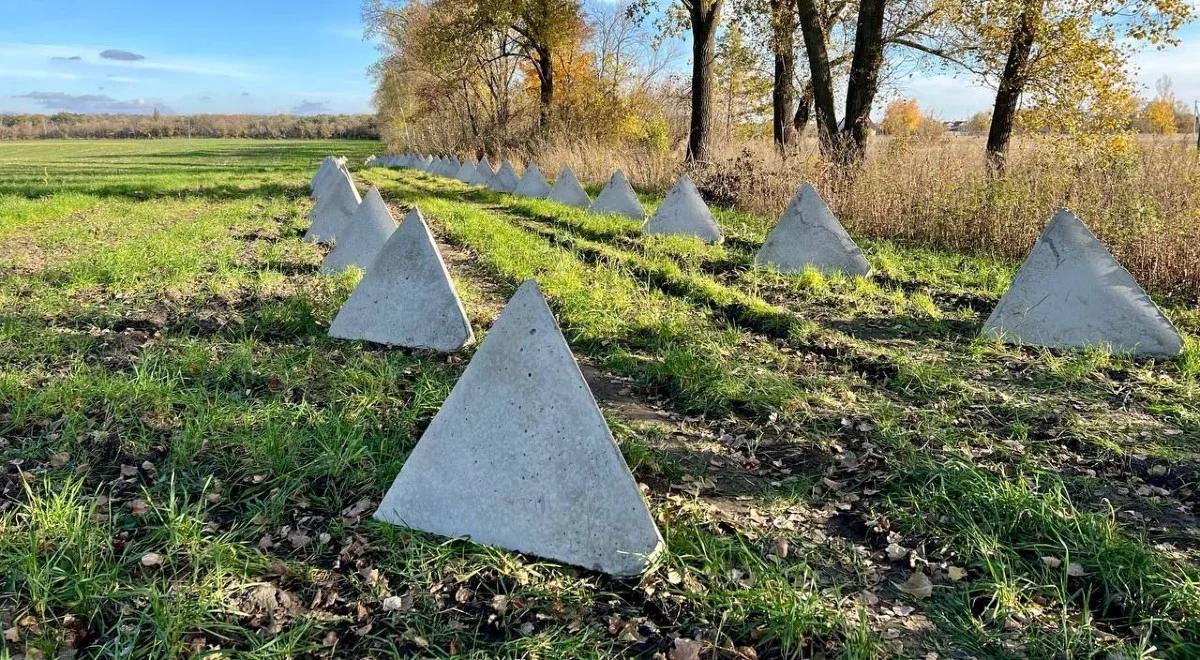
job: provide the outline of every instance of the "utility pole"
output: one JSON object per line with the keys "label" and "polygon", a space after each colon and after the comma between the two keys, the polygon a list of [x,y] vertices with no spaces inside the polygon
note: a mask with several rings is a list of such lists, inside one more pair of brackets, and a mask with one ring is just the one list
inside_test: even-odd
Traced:
{"label": "utility pole", "polygon": [[1200,101],[1194,101],[1194,121],[1197,137],[1197,149],[1200,150]]}

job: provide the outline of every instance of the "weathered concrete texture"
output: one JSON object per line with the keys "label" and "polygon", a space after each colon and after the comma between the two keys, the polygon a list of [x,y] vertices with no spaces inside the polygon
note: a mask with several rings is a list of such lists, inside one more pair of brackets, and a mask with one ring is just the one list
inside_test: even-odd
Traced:
{"label": "weathered concrete texture", "polygon": [[1127,271],[1111,255],[1101,241],[1069,210],[1061,209],[1035,244],[1010,286],[983,326],[983,335],[1013,343],[1058,348],[1104,347],[1118,353],[1158,356],[1176,356],[1182,351],[1182,340],[1178,331]]}
{"label": "weathered concrete texture", "polygon": [[489,186],[495,173],[490,163],[485,155],[479,162],[476,168],[476,172],[474,177],[470,183],[473,185]]}
{"label": "weathered concrete texture", "polygon": [[517,290],[401,469],[375,515],[376,519],[449,537],[468,536],[474,542],[494,545],[620,576],[641,574],[662,547],[662,540],[634,480],[557,325],[535,282],[529,280]]}
{"label": "weathered concrete texture", "polygon": [[549,185],[536,164],[530,164],[521,179],[514,191],[516,195],[535,198],[544,198],[548,196],[551,190]]}
{"label": "weathered concrete texture", "polygon": [[519,183],[518,177],[511,163],[507,160],[505,160],[495,175],[491,178],[490,187],[497,192],[513,193]]}
{"label": "weathered concrete texture", "polygon": [[852,276],[869,274],[871,268],[868,261],[816,190],[806,182],[781,215],[780,221],[768,235],[755,260],[756,264],[764,267],[771,266],[784,273],[800,273],[810,266],[824,273],[840,272]]}
{"label": "weathered concrete texture", "polygon": [[608,183],[588,209],[588,213],[601,214],[618,214],[641,220],[645,218],[645,213],[623,171],[618,170],[613,174]]}
{"label": "weathered concrete texture", "polygon": [[314,200],[319,197],[329,183],[335,180],[338,172],[343,171],[348,173],[348,169],[345,167],[344,160],[337,157],[329,156],[323,160],[312,180],[311,185],[311,196]]}
{"label": "weathered concrete texture", "polygon": [[339,233],[348,223],[360,204],[361,199],[349,174],[339,169],[337,174],[319,195],[310,215],[311,225],[304,237],[305,242],[328,242],[335,241]]}
{"label": "weathered concrete texture", "polygon": [[466,159],[462,164],[453,177],[464,183],[469,183],[475,175],[475,165],[470,159]]}
{"label": "weathered concrete texture", "polygon": [[722,234],[709,209],[701,197],[695,185],[687,175],[682,175],[648,222],[644,225],[643,230],[649,234],[693,236],[710,243],[723,241]]}
{"label": "weathered concrete texture", "polygon": [[329,335],[337,338],[363,340],[384,344],[449,352],[456,351],[472,342],[473,335],[469,322],[432,236],[420,212],[415,208],[410,211],[379,252],[360,282],[330,325]]}
{"label": "weathered concrete texture", "polygon": [[323,261],[320,269],[321,273],[337,273],[354,265],[366,271],[397,226],[381,196],[376,187],[371,187],[346,226],[337,235],[335,246]]}
{"label": "weathered concrete texture", "polygon": [[565,165],[561,170],[547,199],[578,208],[586,209],[591,205],[592,201],[572,170]]}

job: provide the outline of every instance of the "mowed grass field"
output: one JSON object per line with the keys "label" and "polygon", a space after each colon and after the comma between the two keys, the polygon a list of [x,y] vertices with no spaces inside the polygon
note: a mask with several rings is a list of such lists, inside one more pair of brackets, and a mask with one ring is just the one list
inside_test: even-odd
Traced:
{"label": "mowed grass field", "polygon": [[[781,276],[749,268],[773,219],[714,208],[728,239],[723,246],[641,236],[635,222],[485,191],[428,174],[359,166],[382,146],[365,142],[167,140],[0,143],[0,622],[4,657],[571,657],[766,658],[787,657],[1200,657],[1200,344],[1200,310],[1182,301],[1159,300],[1187,338],[1188,352],[1176,360],[1134,360],[1097,351],[1051,352],[978,340],[978,329],[1016,271],[1017,263],[880,241],[860,242],[876,271],[872,278]],[[529,557],[376,523],[369,516],[471,355],[437,355],[329,339],[325,330],[359,275],[318,276],[323,249],[304,243],[309,181],[323,155],[347,155],[359,186],[378,185],[397,219],[418,204],[433,228],[477,333],[483,336],[519,282],[536,277],[551,304],[663,532],[668,550],[642,579],[619,580]]]}

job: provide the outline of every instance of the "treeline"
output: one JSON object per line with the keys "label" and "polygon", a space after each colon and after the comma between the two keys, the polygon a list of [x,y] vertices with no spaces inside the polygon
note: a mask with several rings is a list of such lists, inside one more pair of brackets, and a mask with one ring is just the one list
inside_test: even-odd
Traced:
{"label": "treeline", "polygon": [[[541,151],[546,144],[587,141],[683,151],[686,162],[710,162],[716,143],[765,132],[784,153],[808,127],[815,127],[822,158],[852,172],[861,164],[874,124],[870,115],[891,84],[919,65],[995,86],[985,152],[995,171],[1003,170],[1011,136],[1020,129],[1043,134],[1109,134],[1129,131],[1139,103],[1129,64],[1137,49],[1176,43],[1179,28],[1194,17],[1192,5],[1181,0],[1000,0],[962,3],[939,0],[862,0],[858,2],[791,0],[366,0],[367,27],[382,38],[386,52],[375,68],[382,135],[393,147],[429,151]],[[1175,121],[1164,111],[1158,125],[1165,129]],[[689,74],[675,63],[691,59]]]}
{"label": "treeline", "polygon": [[0,114],[0,139],[7,140],[25,139],[98,138],[166,138],[175,137],[208,138],[308,139],[379,139],[378,124],[375,115],[315,115],[311,116],[222,114],[186,115],[93,115],[69,113],[59,113],[52,115],[22,114]]}

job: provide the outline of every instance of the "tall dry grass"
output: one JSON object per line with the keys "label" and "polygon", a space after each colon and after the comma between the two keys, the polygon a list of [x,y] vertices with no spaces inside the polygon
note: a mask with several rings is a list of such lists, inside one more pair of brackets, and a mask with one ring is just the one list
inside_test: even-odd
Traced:
{"label": "tall dry grass", "polygon": [[[753,141],[721,146],[712,161],[690,172],[709,200],[769,217],[779,214],[804,180],[816,185],[854,235],[893,239],[1022,259],[1057,207],[1070,206],[1110,248],[1116,257],[1149,289],[1182,299],[1200,300],[1200,154],[1186,135],[1172,138],[1115,138],[1115,142],[1088,146],[1068,145],[1059,140],[1025,137],[1015,143],[1007,173],[1001,178],[989,177],[985,168],[983,138],[949,137],[926,143],[906,143],[880,137],[872,141],[865,167],[852,178],[830,169],[818,156],[814,141],[806,141],[787,156],[779,155],[768,141]],[[549,177],[568,164],[586,182],[601,183],[616,169],[623,169],[637,187],[664,192],[683,170],[680,155],[593,144],[565,143],[546,148],[534,158]]]}

